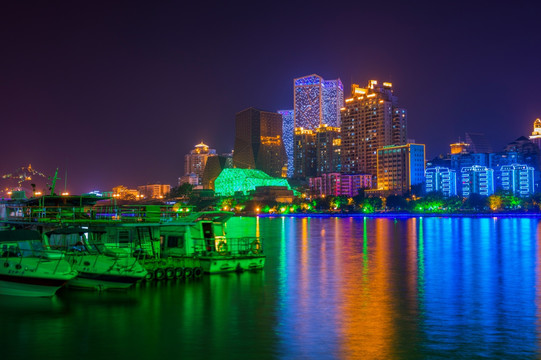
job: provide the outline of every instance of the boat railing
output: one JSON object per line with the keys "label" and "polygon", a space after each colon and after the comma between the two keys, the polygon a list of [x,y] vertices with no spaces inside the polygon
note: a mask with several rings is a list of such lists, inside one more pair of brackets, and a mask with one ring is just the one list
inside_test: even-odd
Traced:
{"label": "boat railing", "polygon": [[216,236],[215,238],[207,239],[194,239],[194,251],[195,255],[210,256],[254,256],[263,254],[263,247],[261,239],[258,237],[243,237],[233,238],[221,236]]}
{"label": "boat railing", "polygon": [[169,222],[187,215],[173,210],[170,206],[156,206],[136,205],[116,206],[118,205],[104,206],[42,206],[12,205],[7,204],[3,213],[3,217],[1,220],[7,221],[46,222],[69,221],[78,222],[89,222],[100,220],[130,222]]}
{"label": "boat railing", "polygon": [[[49,262],[56,262],[53,274],[57,271],[60,264],[64,258],[64,255],[61,251],[51,250],[22,249],[15,245],[8,245],[8,247],[0,249],[0,257],[3,261],[3,267],[9,267],[11,263],[15,263],[15,269],[19,270],[24,268],[26,270],[37,271],[42,263]],[[25,264],[24,259],[34,258],[38,260],[33,268],[28,268],[31,264],[27,262]]]}

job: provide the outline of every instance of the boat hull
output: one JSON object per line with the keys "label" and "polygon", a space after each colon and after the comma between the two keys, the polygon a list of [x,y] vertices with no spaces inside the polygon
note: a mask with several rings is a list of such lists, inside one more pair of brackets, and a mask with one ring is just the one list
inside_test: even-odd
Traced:
{"label": "boat hull", "polygon": [[66,283],[67,279],[51,279],[35,277],[15,276],[0,274],[0,295],[20,296],[31,297],[51,297]]}
{"label": "boat hull", "polygon": [[247,257],[239,256],[229,256],[231,257],[223,256],[214,256],[210,257],[201,257],[199,258],[201,266],[205,273],[214,274],[233,272],[238,271],[236,272],[258,270],[263,269],[266,260],[265,256],[245,256]]}
{"label": "boat hull", "polygon": [[122,289],[129,288],[139,281],[143,279],[146,274],[146,271],[143,276],[130,276],[93,273],[81,273],[75,278],[69,281],[67,285],[68,287],[84,289],[95,290]]}

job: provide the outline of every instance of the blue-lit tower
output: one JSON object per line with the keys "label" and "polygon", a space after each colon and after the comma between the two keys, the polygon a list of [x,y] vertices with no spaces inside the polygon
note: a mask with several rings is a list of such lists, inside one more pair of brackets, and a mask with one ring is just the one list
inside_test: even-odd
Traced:
{"label": "blue-lit tower", "polygon": [[344,100],[342,83],[340,79],[332,80],[325,80],[319,75],[314,74],[294,79],[294,127],[310,130],[316,130],[319,126],[324,124],[333,127],[340,127],[340,110],[343,106]]}
{"label": "blue-lit tower", "polygon": [[293,155],[294,153],[293,146],[294,124],[294,110],[279,110],[276,112],[282,115],[283,123],[282,122],[283,141],[287,157],[287,177],[293,177],[294,165],[293,167],[294,161]]}
{"label": "blue-lit tower", "polygon": [[484,166],[474,165],[470,167],[465,167],[461,169],[462,179],[462,195],[465,197],[469,197],[471,193],[475,193],[486,196],[492,195],[494,192],[494,173],[493,169]]}
{"label": "blue-lit tower", "polygon": [[534,193],[534,168],[526,165],[516,164],[506,165],[500,167],[501,175],[501,183],[502,189],[510,192],[521,197],[526,197]]}
{"label": "blue-lit tower", "polygon": [[343,85],[340,79],[335,80],[323,80],[322,94],[323,102],[322,100],[323,112],[323,124],[332,127],[340,127],[340,110],[343,106],[344,102],[344,96]]}
{"label": "blue-lit tower", "polygon": [[426,191],[428,193],[438,191],[442,192],[444,196],[448,197],[457,195],[457,190],[456,173],[454,170],[444,167],[435,167],[431,168],[427,168],[425,171]]}

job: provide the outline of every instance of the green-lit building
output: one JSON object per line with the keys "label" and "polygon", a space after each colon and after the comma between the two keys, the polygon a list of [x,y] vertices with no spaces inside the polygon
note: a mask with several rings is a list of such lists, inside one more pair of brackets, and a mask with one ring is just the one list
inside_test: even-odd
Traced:
{"label": "green-lit building", "polygon": [[215,193],[219,196],[232,196],[237,192],[241,192],[246,195],[251,191],[255,190],[257,186],[277,186],[290,188],[288,181],[284,178],[275,178],[268,175],[262,171],[253,169],[225,168],[215,180]]}

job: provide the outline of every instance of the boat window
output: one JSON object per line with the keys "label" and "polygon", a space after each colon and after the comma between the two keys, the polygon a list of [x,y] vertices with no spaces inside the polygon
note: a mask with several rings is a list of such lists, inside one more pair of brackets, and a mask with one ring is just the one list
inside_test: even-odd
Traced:
{"label": "boat window", "polygon": [[118,241],[121,245],[122,244],[130,243],[130,235],[128,230],[119,230],[118,235]]}
{"label": "boat window", "polygon": [[203,222],[202,225],[203,233],[203,237],[206,239],[213,238],[214,236],[213,228],[213,224],[209,222]]}
{"label": "boat window", "polygon": [[170,248],[183,248],[184,246],[184,237],[179,236],[175,236],[169,235],[167,238],[167,247]]}

